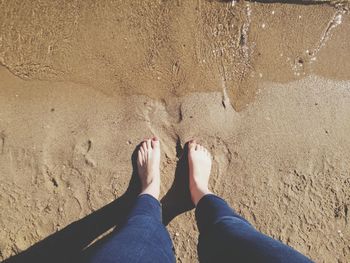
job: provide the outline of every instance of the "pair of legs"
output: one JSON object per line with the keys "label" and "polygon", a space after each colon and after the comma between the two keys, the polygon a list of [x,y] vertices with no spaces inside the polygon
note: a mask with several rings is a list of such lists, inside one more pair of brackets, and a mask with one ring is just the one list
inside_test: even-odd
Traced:
{"label": "pair of legs", "polygon": [[[200,262],[289,262],[311,262],[310,260],[290,247],[259,232],[247,221],[230,208],[226,202],[209,191],[208,184],[211,167],[211,157],[207,149],[193,141],[188,144],[189,177],[191,197],[196,207],[196,220],[200,234],[198,248]],[[158,139],[154,138],[143,142],[138,152],[138,172],[141,182],[142,190],[130,215],[125,225],[119,232],[114,234],[100,246],[89,261],[95,263],[128,262],[175,262],[172,241],[161,219],[161,206],[158,200],[160,189],[160,143]]]}

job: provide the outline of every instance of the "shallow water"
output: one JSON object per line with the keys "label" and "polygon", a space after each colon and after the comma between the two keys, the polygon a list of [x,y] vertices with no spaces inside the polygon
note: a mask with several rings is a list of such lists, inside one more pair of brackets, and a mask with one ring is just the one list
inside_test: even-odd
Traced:
{"label": "shallow water", "polygon": [[89,85],[111,96],[127,94],[141,94],[168,101],[174,96],[178,97],[195,91],[221,91],[225,90],[236,110],[241,110],[254,100],[259,82],[264,81],[285,82],[302,78],[310,74],[314,74],[334,79],[350,79],[350,42],[349,36],[350,22],[347,6],[318,5],[270,4],[251,2],[189,1],[143,1],[139,3],[131,1],[99,1],[53,2],[37,1],[25,3],[12,1],[11,4],[2,2],[0,7],[0,62],[17,76],[26,79],[32,79],[68,81]]}

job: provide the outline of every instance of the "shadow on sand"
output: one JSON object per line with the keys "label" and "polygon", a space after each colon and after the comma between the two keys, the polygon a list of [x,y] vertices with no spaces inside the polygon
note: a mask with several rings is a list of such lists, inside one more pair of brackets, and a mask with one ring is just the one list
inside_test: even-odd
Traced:
{"label": "shadow on sand", "polygon": [[[96,247],[101,245],[112,233],[106,236],[89,246],[90,243],[110,229],[114,227],[117,232],[125,222],[130,211],[140,190],[140,184],[137,172],[137,166],[136,162],[137,158],[138,144],[133,153],[131,159],[133,170],[128,188],[124,194],[113,202],[94,212],[84,218],[72,223],[61,230],[51,235],[35,244],[26,250],[2,262],[5,263],[40,263],[83,262]],[[187,144],[184,151],[178,142],[177,149],[178,155],[182,155],[177,164],[174,182],[171,188],[161,201],[163,209],[163,224],[167,226],[169,222],[178,215],[193,208],[194,207],[191,201],[188,185]]]}
{"label": "shadow on sand", "polygon": [[194,204],[192,203],[189,189],[188,160],[187,156],[188,152],[188,144],[187,142],[182,150],[181,145],[178,140],[176,148],[177,156],[179,159],[176,166],[175,174],[175,178],[173,183],[170,189],[165,196],[161,200],[162,205],[163,223],[164,225],[168,225],[172,220],[172,219],[181,214],[194,208]]}
{"label": "shadow on sand", "polygon": [[62,262],[78,262],[86,252],[85,249],[92,241],[113,227],[119,228],[124,222],[139,192],[140,183],[137,174],[136,158],[139,145],[134,151],[131,158],[133,170],[130,182],[128,188],[125,193],[114,201],[89,215],[77,221],[72,223],[61,230],[51,235],[22,252],[4,261],[4,263],[21,263]]}

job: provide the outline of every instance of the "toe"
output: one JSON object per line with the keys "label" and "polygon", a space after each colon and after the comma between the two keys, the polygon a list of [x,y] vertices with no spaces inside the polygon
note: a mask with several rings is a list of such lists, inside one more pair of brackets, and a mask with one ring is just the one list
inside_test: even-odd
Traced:
{"label": "toe", "polygon": [[138,152],[138,159],[137,159],[139,164],[141,165],[143,160],[142,151],[142,147]]}
{"label": "toe", "polygon": [[142,143],[142,147],[145,153],[146,151],[147,153],[147,141],[145,141]]}
{"label": "toe", "polygon": [[160,143],[158,138],[157,137],[153,137],[151,142],[152,144],[152,148],[158,148],[159,147],[159,143]]}
{"label": "toe", "polygon": [[152,149],[151,139],[147,139],[146,143],[147,141],[147,147],[149,150]]}
{"label": "toe", "polygon": [[210,158],[211,157],[211,153],[207,150],[207,154]]}
{"label": "toe", "polygon": [[196,146],[196,141],[194,140],[192,140],[188,142],[188,146],[190,151],[191,151],[195,150]]}
{"label": "toe", "polygon": [[144,154],[145,154],[145,150],[143,146],[144,145],[141,145],[139,150],[139,154],[140,152],[142,159]]}

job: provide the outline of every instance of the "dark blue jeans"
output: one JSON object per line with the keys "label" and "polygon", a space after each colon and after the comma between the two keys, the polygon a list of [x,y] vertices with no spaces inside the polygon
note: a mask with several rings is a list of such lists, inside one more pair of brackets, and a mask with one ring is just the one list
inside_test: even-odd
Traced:
{"label": "dark blue jeans", "polygon": [[[200,262],[244,262],[253,263],[272,262],[303,263],[312,261],[290,247],[259,232],[252,227],[250,223],[233,211],[224,200],[214,195],[206,195],[198,202],[196,210],[196,218],[200,234],[199,238],[198,251]],[[175,262],[175,258],[171,239],[165,227],[161,221],[161,206],[158,200],[149,195],[140,195],[137,200],[135,206],[128,219],[126,224],[119,232],[112,235],[93,255],[89,261],[93,263],[132,262]]]}

